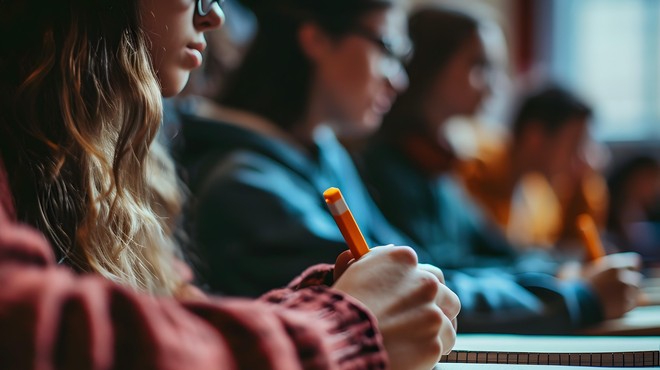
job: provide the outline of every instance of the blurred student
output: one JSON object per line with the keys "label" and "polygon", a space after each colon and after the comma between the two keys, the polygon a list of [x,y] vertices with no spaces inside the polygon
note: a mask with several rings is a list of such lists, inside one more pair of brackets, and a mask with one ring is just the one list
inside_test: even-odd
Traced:
{"label": "blurred student", "polygon": [[603,226],[607,204],[607,188],[603,177],[592,168],[585,159],[585,147],[589,141],[588,127],[592,114],[591,108],[570,92],[560,87],[548,86],[533,92],[523,99],[514,119],[510,142],[504,144],[499,152],[488,158],[481,158],[468,171],[464,171],[465,182],[471,194],[504,231],[509,239],[517,245],[532,245],[550,247],[557,244],[565,243],[569,246],[578,240],[576,222],[577,216],[584,213],[591,215],[599,225]]}
{"label": "blurred student", "polygon": [[611,242],[622,250],[634,251],[640,253],[647,262],[656,264],[660,263],[660,222],[657,217],[657,210],[660,193],[660,165],[656,158],[646,155],[639,155],[628,159],[616,166],[608,176],[608,186],[610,197],[610,204],[607,222],[607,233]]}
{"label": "blurred student", "polygon": [[[329,261],[346,246],[323,200],[322,193],[329,186],[341,187],[370,245],[408,239],[387,222],[370,197],[350,157],[335,135],[345,139],[362,137],[375,131],[396,95],[406,87],[407,80],[398,60],[407,50],[402,13],[390,2],[371,0],[313,1],[293,0],[253,5],[260,25],[256,38],[232,84],[227,85],[226,95],[214,101],[199,99],[195,116],[187,116],[184,126],[185,150],[182,157],[189,170],[192,191],[196,196],[193,216],[197,227],[193,234],[204,254],[211,289],[230,293],[255,295],[287,280],[297,270],[310,263]],[[462,300],[462,320],[459,328],[465,331],[538,332],[565,332],[602,319],[621,315],[628,307],[615,309],[608,300],[622,301],[624,284],[597,272],[603,283],[615,286],[602,304],[586,282],[565,283],[543,274],[528,276],[524,284],[504,268],[454,271],[445,270],[448,285],[454,287]],[[421,261],[443,265],[459,247],[431,251],[424,245],[414,245]],[[515,258],[508,249],[491,251],[494,259],[510,261]],[[472,267],[479,268],[481,261],[471,258]]]}
{"label": "blurred student", "polygon": [[347,247],[321,195],[326,188],[334,186],[341,188],[351,207],[362,210],[356,213],[357,221],[372,245],[391,242],[404,245],[405,240],[392,232],[368,197],[348,154],[338,141],[334,134],[357,136],[373,131],[399,91],[406,87],[407,81],[399,60],[409,52],[408,41],[404,33],[405,15],[394,1],[384,0],[285,0],[279,1],[244,1],[254,10],[259,24],[258,32],[237,73],[227,83],[224,94],[212,101],[199,98],[190,115],[183,118],[184,149],[180,157],[188,170],[190,188],[196,196],[193,207],[193,238],[205,257],[207,279],[211,289],[233,294],[256,295],[290,280],[293,274],[313,262],[331,261]]}
{"label": "blurred student", "polygon": [[218,1],[194,0],[97,0],[52,2],[37,0],[26,5],[23,1],[0,2],[0,33],[5,41],[0,52],[0,282],[0,369],[230,369],[316,369],[357,368],[428,369],[452,347],[455,336],[453,322],[459,307],[457,298],[442,283],[442,273],[435,268],[418,266],[415,253],[407,247],[380,247],[349,266],[350,254],[342,254],[333,273],[329,266],[314,266],[287,288],[271,292],[257,301],[206,297],[187,286],[166,221],[158,217],[171,211],[159,203],[162,199],[148,179],[167,156],[152,153],[152,142],[161,120],[161,96],[173,96],[182,90],[191,70],[201,65],[205,31],[219,27],[224,17]]}
{"label": "blurred student", "polygon": [[[490,66],[480,31],[480,25],[476,19],[462,12],[441,7],[418,8],[410,17],[409,30],[416,52],[406,67],[411,82],[409,88],[401,95],[385,118],[381,129],[373,138],[363,158],[363,172],[379,206],[390,222],[408,235],[419,245],[440,247],[429,249],[440,254],[437,258],[445,265],[468,266],[471,252],[465,247],[483,251],[481,258],[485,261],[489,251],[493,257],[510,255],[512,250],[493,225],[489,228],[487,220],[469,200],[455,181],[449,176],[457,162],[454,150],[444,133],[445,122],[458,115],[470,116],[476,113],[489,92],[488,74]],[[452,217],[440,217],[444,209],[453,209]]]}
{"label": "blurred student", "polygon": [[587,267],[583,278],[564,281],[554,277],[559,267],[550,260],[521,253],[508,242],[499,229],[470,198],[452,172],[456,160],[452,149],[443,133],[444,125],[453,116],[475,114],[489,88],[487,75],[489,64],[480,35],[480,25],[476,19],[462,12],[437,6],[417,8],[409,18],[409,34],[416,51],[407,66],[409,86],[385,117],[382,129],[373,139],[362,159],[363,172],[376,201],[389,221],[408,235],[433,265],[443,266],[448,285],[460,296],[463,307],[460,327],[477,330],[542,332],[567,330],[608,318],[619,317],[635,305],[625,297],[639,289],[636,284],[617,277],[617,272],[636,269],[637,256],[621,255]]}

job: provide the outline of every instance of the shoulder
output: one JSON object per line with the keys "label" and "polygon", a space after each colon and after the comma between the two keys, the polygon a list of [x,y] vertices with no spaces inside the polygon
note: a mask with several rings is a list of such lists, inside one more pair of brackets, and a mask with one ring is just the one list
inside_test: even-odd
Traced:
{"label": "shoulder", "polygon": [[215,187],[232,184],[240,184],[261,189],[271,189],[281,187],[301,187],[303,182],[292,168],[281,161],[266,154],[247,149],[243,149],[232,152],[222,159],[217,161],[212,165],[207,174],[204,188]]}

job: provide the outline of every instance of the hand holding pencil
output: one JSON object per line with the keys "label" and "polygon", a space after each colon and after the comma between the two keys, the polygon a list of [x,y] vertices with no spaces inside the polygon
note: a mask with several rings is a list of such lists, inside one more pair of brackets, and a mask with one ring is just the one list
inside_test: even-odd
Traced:
{"label": "hand holding pencil", "polygon": [[585,246],[586,259],[589,263],[585,271],[585,278],[599,297],[603,307],[603,314],[606,319],[612,319],[620,317],[637,305],[640,296],[639,287],[642,277],[639,272],[640,266],[640,260],[638,255],[634,253],[622,253],[607,255],[605,251],[593,218],[587,214],[581,214],[577,220],[577,225]]}
{"label": "hand holding pencil", "polygon": [[[438,269],[424,269],[417,263],[417,255],[411,247],[386,246],[370,249],[338,188],[330,188],[323,194],[327,204],[350,250],[340,255],[336,267],[344,270],[336,280],[333,288],[347,293],[365,305],[375,317],[387,351],[390,358],[391,369],[430,369],[438,360],[440,355],[449,352],[454,344],[456,335],[453,323],[460,309],[460,303],[457,296],[443,284],[442,272]],[[348,267],[350,257],[355,258]]]}

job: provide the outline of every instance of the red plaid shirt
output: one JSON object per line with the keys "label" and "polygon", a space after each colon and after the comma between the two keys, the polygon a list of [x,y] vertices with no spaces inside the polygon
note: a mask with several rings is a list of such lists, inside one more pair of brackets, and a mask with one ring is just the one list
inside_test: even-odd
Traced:
{"label": "red plaid shirt", "polygon": [[387,357],[373,317],[359,302],[327,286],[332,282],[331,266],[317,266],[307,271],[287,288],[270,292],[259,300],[223,298],[183,302],[139,294],[94,275],[76,275],[65,267],[56,265],[52,250],[43,236],[28,227],[16,224],[7,217],[7,209],[13,210],[5,171],[0,169],[0,295],[0,369],[123,369],[251,369],[387,369]]}

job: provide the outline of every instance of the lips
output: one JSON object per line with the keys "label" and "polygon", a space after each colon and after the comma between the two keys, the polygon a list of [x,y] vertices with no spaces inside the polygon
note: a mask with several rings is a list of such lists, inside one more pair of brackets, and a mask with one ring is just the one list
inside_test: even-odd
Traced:
{"label": "lips", "polygon": [[383,96],[376,99],[375,100],[372,105],[373,110],[377,113],[383,115],[387,113],[390,109],[393,102],[392,100],[384,96]]}
{"label": "lips", "polygon": [[187,45],[187,48],[195,50],[197,50],[200,54],[203,53],[207,46],[205,42],[195,42]]}
{"label": "lips", "polygon": [[198,68],[201,66],[203,59],[203,52],[206,48],[206,44],[202,42],[196,42],[198,43],[193,43],[186,45],[185,54],[185,58],[187,66],[193,69]]}

